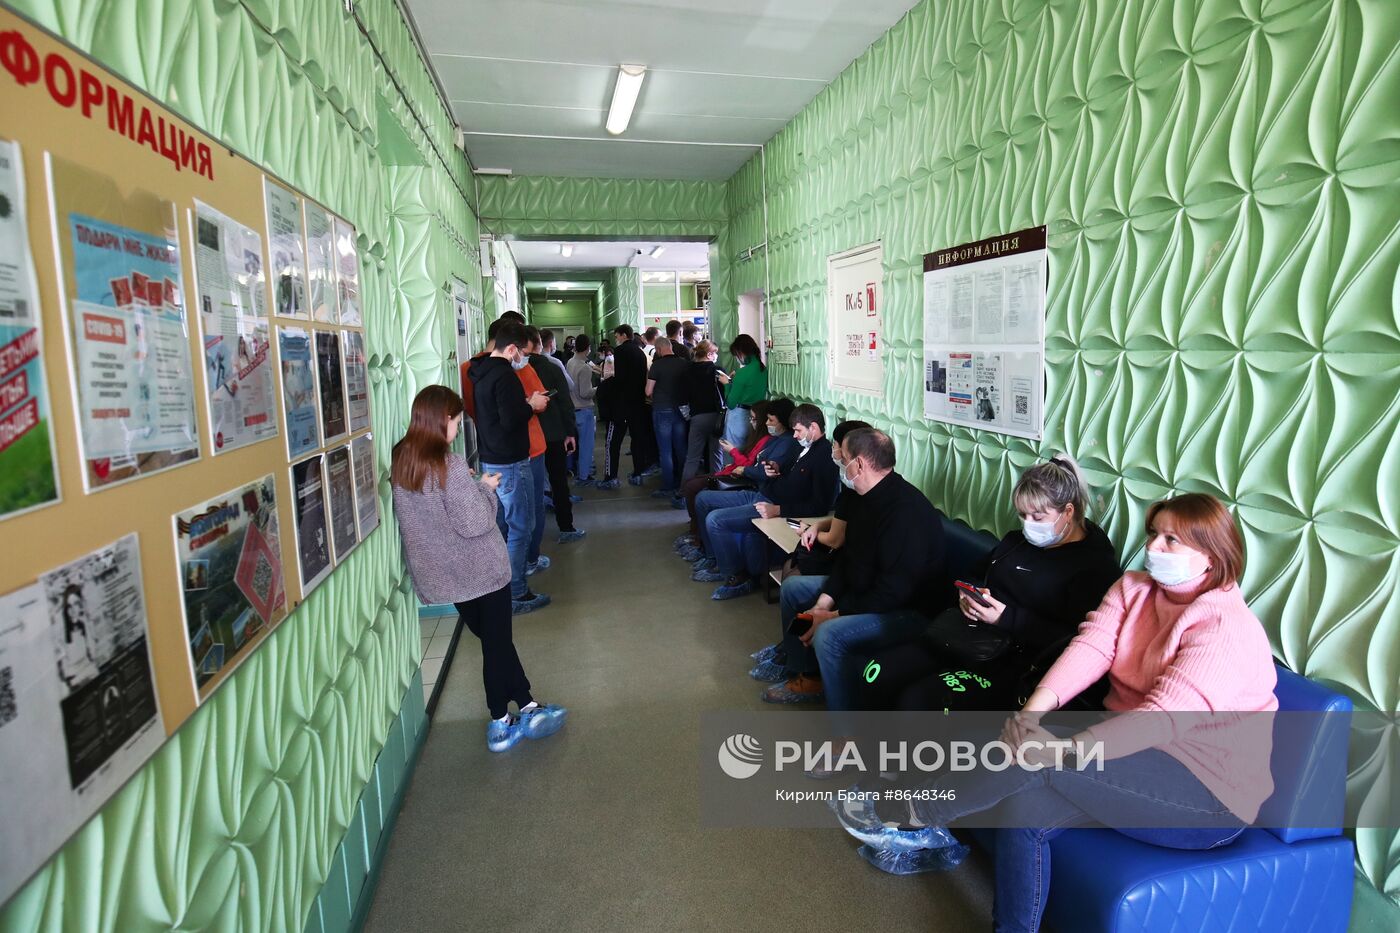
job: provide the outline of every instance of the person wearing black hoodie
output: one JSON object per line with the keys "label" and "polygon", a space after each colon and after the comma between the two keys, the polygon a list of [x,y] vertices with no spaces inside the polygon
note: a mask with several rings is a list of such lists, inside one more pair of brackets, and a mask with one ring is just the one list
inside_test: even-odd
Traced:
{"label": "person wearing black hoodie", "polygon": [[[986,662],[962,662],[948,655],[948,649],[925,638],[874,653],[870,659],[881,665],[877,685],[865,685],[863,708],[923,709],[1017,709],[1022,684],[1050,666],[1123,571],[1114,548],[1104,531],[1084,517],[1087,501],[1084,482],[1074,459],[1062,454],[1025,470],[1014,491],[1014,501],[1023,526],[1007,533],[990,555],[986,567],[975,584],[988,605],[984,607],[966,593],[960,593],[958,607],[966,619],[995,625],[1011,637],[1005,651]],[[1089,691],[1084,703],[1091,707],[1102,701],[1103,689]]]}
{"label": "person wearing black hoodie", "polygon": [[542,339],[544,332],[527,326],[527,334],[531,342],[529,360],[551,398],[551,404],[539,416],[546,443],[544,464],[559,533],[558,543],[567,543],[583,539],[586,533],[574,526],[572,496],[567,473],[567,458],[577,447],[577,428],[570,384],[564,370],[555,363]]}
{"label": "person wearing black hoodie", "polygon": [[604,477],[597,487],[601,489],[618,489],[618,471],[624,436],[631,434],[633,454],[633,470],[629,477],[631,485],[641,485],[642,475],[652,464],[648,461],[646,440],[650,435],[650,413],[646,405],[645,387],[648,361],[640,346],[634,340],[631,325],[622,324],[615,329],[614,374],[607,397],[611,416],[607,423],[606,454]]}
{"label": "person wearing black hoodie", "polygon": [[500,504],[496,519],[506,542],[512,570],[511,591],[514,613],[519,614],[541,608],[549,603],[549,597],[532,593],[526,583],[528,552],[534,527],[533,498],[529,427],[532,416],[548,407],[549,399],[540,391],[527,396],[515,370],[527,368],[529,339],[523,325],[511,322],[498,326],[490,354],[474,358],[467,373],[473,385],[478,448],[483,474],[498,474],[500,478],[496,491]]}

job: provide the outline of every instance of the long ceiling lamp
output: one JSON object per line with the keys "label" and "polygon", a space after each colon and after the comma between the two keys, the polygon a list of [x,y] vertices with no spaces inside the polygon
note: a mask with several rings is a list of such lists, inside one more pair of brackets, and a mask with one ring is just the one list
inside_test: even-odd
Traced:
{"label": "long ceiling lamp", "polygon": [[619,68],[611,104],[606,123],[606,131],[613,135],[620,135],[627,129],[646,73],[646,66],[623,64]]}

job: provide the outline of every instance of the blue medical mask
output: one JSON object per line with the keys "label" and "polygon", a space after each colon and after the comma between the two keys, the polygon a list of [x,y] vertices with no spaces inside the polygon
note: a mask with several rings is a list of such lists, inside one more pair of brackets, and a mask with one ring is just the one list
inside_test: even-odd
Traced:
{"label": "blue medical mask", "polygon": [[767,426],[767,430],[770,436],[777,436],[781,433],[781,429],[775,426]]}
{"label": "blue medical mask", "polygon": [[1166,586],[1174,586],[1184,583],[1201,575],[1204,571],[1194,569],[1191,553],[1150,551],[1146,555],[1145,566],[1148,573],[1157,583]]}
{"label": "blue medical mask", "polygon": [[1026,519],[1023,523],[1023,535],[1030,544],[1039,548],[1045,548],[1053,546],[1061,542],[1065,536],[1065,531],[1057,531],[1056,526],[1059,520],[1047,522],[1039,522]]}
{"label": "blue medical mask", "polygon": [[805,437],[798,439],[799,445],[804,449],[810,448],[812,441],[809,437]]}
{"label": "blue medical mask", "polygon": [[510,362],[512,369],[517,371],[522,370],[529,365],[528,357],[522,354],[519,358],[513,359]]}

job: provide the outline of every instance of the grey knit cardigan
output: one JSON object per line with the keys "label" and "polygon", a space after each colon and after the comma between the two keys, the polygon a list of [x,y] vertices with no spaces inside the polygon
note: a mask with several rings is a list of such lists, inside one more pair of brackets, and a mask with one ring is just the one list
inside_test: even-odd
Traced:
{"label": "grey knit cardigan", "polygon": [[394,485],[392,495],[407,564],[418,598],[425,604],[434,605],[469,601],[510,584],[511,568],[505,543],[496,523],[497,494],[474,479],[464,459],[455,455],[448,455],[446,485],[439,487],[436,476],[430,473],[421,492],[413,492]]}

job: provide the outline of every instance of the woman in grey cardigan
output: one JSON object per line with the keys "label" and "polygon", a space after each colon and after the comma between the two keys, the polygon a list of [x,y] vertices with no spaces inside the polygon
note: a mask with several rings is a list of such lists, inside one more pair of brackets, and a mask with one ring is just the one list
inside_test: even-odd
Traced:
{"label": "woman in grey cardigan", "polygon": [[[496,522],[498,473],[477,478],[464,460],[449,450],[458,433],[464,408],[459,394],[442,385],[431,385],[420,391],[413,403],[408,433],[393,448],[391,474],[394,507],[409,572],[417,595],[424,604],[454,603],[465,625],[482,643],[484,688],[492,720],[487,729],[487,746],[492,752],[506,751],[522,738],[543,738],[560,730],[568,712],[562,707],[535,702],[512,639],[511,570],[505,544]],[[516,702],[520,714],[509,715],[509,702]]]}

